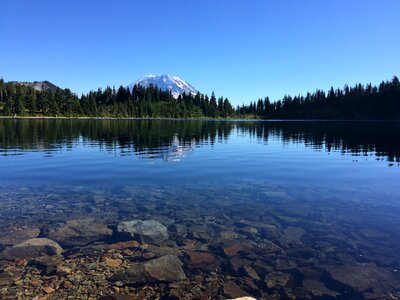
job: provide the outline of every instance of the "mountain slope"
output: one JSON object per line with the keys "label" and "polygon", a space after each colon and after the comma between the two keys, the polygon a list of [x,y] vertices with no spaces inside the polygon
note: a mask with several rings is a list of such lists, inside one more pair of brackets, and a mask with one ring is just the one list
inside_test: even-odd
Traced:
{"label": "mountain slope", "polygon": [[11,82],[13,83],[20,84],[25,86],[29,86],[33,88],[38,91],[45,91],[49,90],[53,92],[57,90],[59,87],[48,81],[36,81],[32,82]]}
{"label": "mountain slope", "polygon": [[152,85],[157,87],[164,91],[170,90],[174,98],[178,98],[179,95],[184,93],[189,94],[196,95],[199,91],[185,81],[179,77],[172,75],[164,74],[162,75],[147,75],[136,81],[128,86],[131,90],[134,85],[138,85],[142,86],[146,88]]}

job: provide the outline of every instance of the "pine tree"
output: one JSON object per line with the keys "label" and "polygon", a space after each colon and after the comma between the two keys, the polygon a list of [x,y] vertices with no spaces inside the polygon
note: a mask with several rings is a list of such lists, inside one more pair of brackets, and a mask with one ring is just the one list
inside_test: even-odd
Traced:
{"label": "pine tree", "polygon": [[29,111],[30,114],[33,114],[36,109],[36,94],[34,90],[30,88],[25,97],[25,101],[26,107]]}

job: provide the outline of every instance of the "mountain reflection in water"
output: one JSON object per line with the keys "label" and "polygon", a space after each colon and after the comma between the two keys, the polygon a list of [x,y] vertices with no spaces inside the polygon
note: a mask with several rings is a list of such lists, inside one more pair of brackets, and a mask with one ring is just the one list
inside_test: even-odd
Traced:
{"label": "mountain reflection in water", "polygon": [[197,146],[219,143],[227,140],[234,134],[246,134],[266,144],[273,140],[278,140],[285,144],[303,144],[307,147],[318,151],[335,152],[357,156],[373,156],[377,159],[383,159],[393,163],[400,162],[400,123],[382,122],[372,122],[294,121],[290,122],[282,121],[261,122],[257,121],[187,121],[161,120],[12,120],[0,120],[0,147],[1,155],[12,155],[19,154],[29,151],[52,153],[65,149],[70,149],[82,139],[82,143],[119,155],[135,154],[148,159],[161,159],[165,161],[176,161],[183,157]]}

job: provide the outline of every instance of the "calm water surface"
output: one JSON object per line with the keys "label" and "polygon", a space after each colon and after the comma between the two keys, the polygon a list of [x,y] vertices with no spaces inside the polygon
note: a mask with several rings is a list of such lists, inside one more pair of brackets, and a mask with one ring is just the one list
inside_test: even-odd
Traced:
{"label": "calm water surface", "polygon": [[[202,284],[202,293],[209,293],[209,297],[230,297],[225,284],[233,282],[243,291],[256,297],[361,299],[368,298],[398,299],[400,292],[400,124],[379,122],[290,122],[117,120],[0,120],[0,224],[2,233],[0,251],[18,242],[7,241],[7,233],[38,227],[41,237],[51,237],[69,221],[91,218],[112,228],[122,221],[137,219],[159,221],[168,228],[169,238],[165,245],[177,251],[188,281],[200,274],[205,282],[212,276],[218,276],[219,284],[213,289]],[[84,230],[75,240],[57,236],[64,249],[83,249],[114,242],[110,239],[86,239]],[[194,264],[188,252],[210,253],[213,258],[206,263]],[[168,294],[171,287],[158,287],[162,294]]]}

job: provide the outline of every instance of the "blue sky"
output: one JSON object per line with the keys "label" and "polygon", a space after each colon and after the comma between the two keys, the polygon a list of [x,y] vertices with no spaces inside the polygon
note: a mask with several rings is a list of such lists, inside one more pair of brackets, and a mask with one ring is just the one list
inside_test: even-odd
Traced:
{"label": "blue sky", "polygon": [[79,94],[100,87],[126,85],[146,74],[157,74],[168,73],[178,75],[203,92],[227,96],[235,105],[269,95],[272,100],[280,99],[284,94],[303,94],[318,88],[341,87],[345,84],[364,83],[378,83],[400,73],[400,1],[352,0],[294,0],[290,1],[244,0],[190,0],[94,1],[0,0],[1,7],[0,28],[0,75],[7,81],[15,80],[22,81],[48,80],[63,88],[67,87]]}

